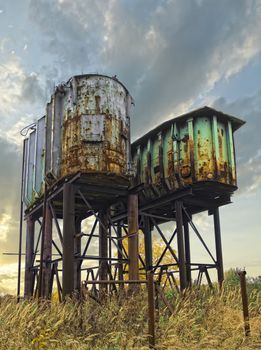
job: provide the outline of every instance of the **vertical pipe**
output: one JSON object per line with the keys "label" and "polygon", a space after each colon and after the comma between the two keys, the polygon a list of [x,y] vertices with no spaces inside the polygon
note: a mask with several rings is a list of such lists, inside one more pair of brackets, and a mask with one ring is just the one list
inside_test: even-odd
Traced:
{"label": "vertical pipe", "polygon": [[[130,194],[128,197],[128,245],[129,267],[129,280],[139,280],[139,265],[138,250],[139,252],[138,245],[138,232],[139,228],[138,223],[138,194]],[[132,285],[128,288],[132,289],[136,289],[136,285]]]}
{"label": "vertical pipe", "polygon": [[44,224],[45,225],[44,232],[45,232],[44,237],[43,258],[43,268],[42,285],[42,289],[41,296],[45,298],[50,298],[51,296],[51,271],[52,249],[52,214],[48,204],[47,202],[45,213],[45,217]]}
{"label": "vertical pipe", "polygon": [[154,297],[155,293],[154,286],[153,274],[150,270],[147,275],[147,281],[148,301],[148,326],[149,342],[149,346],[150,348],[154,348],[155,344],[155,306]]}
{"label": "vertical pipe", "polygon": [[184,239],[183,230],[183,217],[182,202],[180,201],[176,201],[175,203],[176,217],[177,233],[178,253],[179,266],[180,286],[180,290],[183,291],[187,286],[186,264],[185,259]]}
{"label": "vertical pipe", "polygon": [[[121,261],[123,257],[122,253],[123,249],[122,236],[122,229],[121,224],[122,223],[118,222],[117,229],[117,237],[119,238],[118,243],[119,248],[118,253],[118,260],[119,258],[118,267],[118,278],[119,280],[123,280],[124,279],[123,270],[123,265],[122,261]],[[119,287],[119,289],[124,289],[124,285],[122,284],[120,284]]]}
{"label": "vertical pipe", "polygon": [[145,261],[146,271],[150,271],[152,269],[153,261],[152,242],[151,226],[149,217],[145,216],[144,217],[144,228],[143,230],[144,234],[145,252]]}
{"label": "vertical pipe", "polygon": [[241,292],[243,311],[244,325],[245,331],[245,335],[248,336],[250,335],[249,313],[248,306],[248,300],[246,286],[246,271],[241,271],[239,272],[240,282]]}
{"label": "vertical pipe", "polygon": [[67,296],[72,296],[74,289],[74,248],[75,226],[75,197],[74,188],[72,184],[66,183],[65,182],[63,192],[63,270],[62,272],[63,278],[62,282],[63,286],[62,290],[63,294],[63,300]]}
{"label": "vertical pipe", "polygon": [[213,210],[214,226],[215,235],[216,255],[217,272],[219,285],[221,288],[224,278],[223,262],[222,249],[221,236],[220,223],[219,210],[220,209],[216,208]]}
{"label": "vertical pipe", "polygon": [[23,150],[22,169],[22,175],[20,193],[20,215],[19,234],[19,238],[18,257],[18,271],[17,290],[17,302],[21,301],[20,300],[20,296],[21,290],[20,292],[21,286],[21,264],[22,248],[22,244],[23,224],[23,202],[24,182],[25,162],[25,154],[26,150],[25,145],[26,147],[26,142],[24,139],[23,144]]}
{"label": "vertical pipe", "polygon": [[24,289],[24,297],[28,299],[32,297],[33,295],[33,289],[32,291],[33,283],[33,275],[32,266],[34,254],[34,239],[35,227],[35,223],[31,216],[27,218],[26,227],[26,249],[25,264],[25,268]]}
{"label": "vertical pipe", "polygon": [[185,221],[184,224],[184,231],[185,249],[185,254],[186,266],[186,270],[187,282],[188,286],[191,286],[192,281],[191,268],[191,258],[190,245],[189,228],[188,221]]}
{"label": "vertical pipe", "polygon": [[[99,257],[103,259],[99,261],[99,279],[103,281],[109,280],[108,279],[108,269],[107,265],[108,251],[108,218],[107,213],[104,209],[99,212]],[[105,292],[107,292],[107,284],[106,283],[100,285],[100,289],[104,291]]]}
{"label": "vertical pipe", "polygon": [[43,212],[42,217],[43,215],[42,224],[42,233],[41,242],[40,261],[39,273],[38,282],[38,298],[41,298],[42,294],[43,273],[43,259],[44,249],[45,231],[45,221],[46,215],[47,197],[47,183],[45,183],[44,188],[43,210]]}
{"label": "vertical pipe", "polygon": [[77,293],[78,296],[80,296],[81,288],[81,267],[80,260],[78,259],[81,255],[81,220],[79,219],[78,218],[75,222],[75,232],[76,234],[74,240],[74,252],[75,256],[74,267],[74,288]]}

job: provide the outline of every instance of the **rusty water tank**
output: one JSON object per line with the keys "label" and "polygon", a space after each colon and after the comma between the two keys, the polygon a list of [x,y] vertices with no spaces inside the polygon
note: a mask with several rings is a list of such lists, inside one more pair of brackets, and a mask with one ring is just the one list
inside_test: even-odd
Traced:
{"label": "rusty water tank", "polygon": [[73,76],[68,82],[58,86],[47,107],[47,125],[46,164],[46,174],[51,174],[54,178],[59,179],[69,176],[77,172],[88,173],[95,173],[125,177],[129,174],[130,168],[130,111],[133,100],[125,86],[116,78],[95,74]]}
{"label": "rusty water tank", "polygon": [[24,171],[23,200],[27,207],[31,206],[43,195],[44,185],[44,178],[50,186],[79,172],[92,176],[91,181],[100,185],[111,183],[118,183],[128,187],[131,162],[130,139],[130,117],[133,100],[125,86],[115,77],[96,74],[88,74],[73,77],[66,82],[57,86],[46,108],[46,115],[37,121],[25,140],[24,157]]}

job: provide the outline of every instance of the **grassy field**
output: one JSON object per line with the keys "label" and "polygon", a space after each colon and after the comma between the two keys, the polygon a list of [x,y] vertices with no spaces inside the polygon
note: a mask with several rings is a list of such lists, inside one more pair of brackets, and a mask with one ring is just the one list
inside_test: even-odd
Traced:
{"label": "grassy field", "polygon": [[[90,299],[81,304],[69,300],[64,304],[45,302],[38,303],[26,301],[16,304],[15,300],[9,297],[2,298],[0,302],[0,349],[64,349],[81,350],[94,349],[111,350],[134,349],[148,349],[147,340],[147,323],[146,312],[147,308],[146,295],[145,291],[136,296],[128,299],[123,298],[119,301],[115,299],[107,300],[102,306]],[[254,284],[249,287],[249,301],[251,332],[251,337],[244,338],[240,289],[232,283],[232,285],[227,284],[221,294],[216,291],[210,291],[204,287],[200,290],[193,290],[182,298],[170,292],[166,294],[175,311],[173,315],[169,316],[168,311],[162,305],[158,318],[156,333],[157,350],[169,349],[261,349],[261,290],[260,286]]]}

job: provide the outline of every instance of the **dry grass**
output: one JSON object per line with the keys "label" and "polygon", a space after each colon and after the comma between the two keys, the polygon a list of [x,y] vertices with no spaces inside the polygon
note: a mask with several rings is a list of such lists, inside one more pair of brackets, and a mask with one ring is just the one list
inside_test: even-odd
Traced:
{"label": "dry grass", "polygon": [[[82,304],[72,301],[68,301],[63,304],[44,302],[40,303],[24,301],[17,305],[12,298],[2,298],[0,302],[0,349],[28,349],[85,350],[92,349],[111,350],[134,349],[148,349],[146,335],[147,329],[146,308],[146,292],[121,302],[120,306],[116,299],[108,300],[102,305],[98,305],[95,301],[89,300]],[[211,292],[207,290],[193,291],[182,298],[169,293],[168,297],[175,310],[175,314],[169,317],[167,310],[161,307],[156,330],[158,350],[173,349],[261,349],[261,291],[253,290],[250,296],[251,337],[245,338],[243,332],[241,302],[239,290],[235,288],[220,295],[216,292]]]}

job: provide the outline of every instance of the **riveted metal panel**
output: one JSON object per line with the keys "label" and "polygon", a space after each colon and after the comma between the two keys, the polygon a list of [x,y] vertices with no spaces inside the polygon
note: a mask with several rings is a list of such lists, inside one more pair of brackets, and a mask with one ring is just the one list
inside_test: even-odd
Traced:
{"label": "riveted metal panel", "polygon": [[104,128],[104,116],[102,115],[82,115],[81,118],[81,124],[80,137],[81,141],[88,142],[100,142],[104,141],[104,133],[105,135]]}

